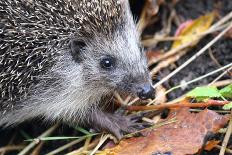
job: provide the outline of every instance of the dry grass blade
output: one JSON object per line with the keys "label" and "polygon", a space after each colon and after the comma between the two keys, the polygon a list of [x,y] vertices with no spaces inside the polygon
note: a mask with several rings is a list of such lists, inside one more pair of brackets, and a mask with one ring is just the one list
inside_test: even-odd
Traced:
{"label": "dry grass blade", "polygon": [[[83,155],[84,147],[80,147],[82,148],[78,148],[78,149],[71,152],[66,155]],[[93,149],[99,142],[100,139],[98,138],[94,140],[89,144],[87,149],[90,150],[88,149]]]}
{"label": "dry grass blade", "polygon": [[[38,144],[38,142],[36,141],[34,141],[32,142],[19,153],[18,155],[24,155],[28,153],[32,148]],[[53,126],[40,135],[38,138],[42,138],[47,136],[51,134],[55,129],[56,131],[56,128],[60,125],[58,124],[57,124]]]}
{"label": "dry grass blade", "polygon": [[7,145],[9,146],[1,147],[0,149],[0,153],[5,152],[19,150],[21,150],[26,146],[22,145]]}
{"label": "dry grass blade", "polygon": [[230,22],[230,25],[224,30],[220,33],[211,41],[199,51],[193,56],[189,59],[183,64],[180,66],[175,70],[168,75],[164,78],[155,84],[153,87],[156,88],[156,87],[169,79],[177,73],[184,68],[199,56],[202,54],[210,47],[216,42],[228,31],[232,28],[232,22]]}
{"label": "dry grass blade", "polygon": [[156,67],[151,70],[150,73],[152,76],[153,77],[162,69],[167,67],[171,64],[179,60],[182,56],[186,54],[187,50],[185,50],[187,49],[183,50],[177,54],[170,57],[165,60],[164,60],[160,62],[159,63]]}
{"label": "dry grass blade", "polygon": [[103,135],[100,140],[98,144],[90,154],[90,155],[94,155],[97,151],[103,144],[107,139],[111,137],[111,135],[109,134],[105,135]]}
{"label": "dry grass blade", "polygon": [[229,70],[232,70],[232,67],[231,67],[225,71],[212,81],[209,85],[211,85],[217,81],[221,78],[226,74],[231,71]]}
{"label": "dry grass blade", "polygon": [[42,142],[39,143],[39,146],[38,144],[32,152],[31,155],[39,155],[42,147],[44,144],[43,140]]}
{"label": "dry grass blade", "polygon": [[72,146],[84,140],[85,139],[87,138],[85,137],[81,137],[83,138],[80,138],[71,142],[60,147],[54,150],[53,151],[48,153],[47,155],[54,155],[59,153],[65,150],[66,149],[67,149]]}
{"label": "dry grass blade", "polygon": [[230,120],[229,124],[227,128],[227,131],[224,138],[221,149],[219,155],[224,155],[225,153],[226,148],[231,135],[232,129],[232,112],[231,110]]}
{"label": "dry grass blade", "polygon": [[[226,148],[225,152],[231,154],[232,154],[232,150],[227,148]],[[215,148],[220,149],[223,147],[219,145],[216,145]]]}
{"label": "dry grass blade", "polygon": [[[232,63],[228,64],[227,65],[222,67],[218,69],[208,73],[192,80],[187,82],[183,84],[178,85],[174,87],[173,87],[165,92],[165,94],[167,94],[174,90],[178,88],[180,88],[184,86],[186,86],[195,82],[202,80],[202,79],[210,76],[214,74],[219,72],[220,71],[224,70],[232,66]],[[227,80],[225,81],[221,84],[220,85],[230,84],[231,82],[231,80]],[[156,102],[157,99],[155,97],[155,99],[148,103],[148,105],[150,105]],[[184,97],[182,97],[178,98],[177,101],[180,101],[178,100]],[[156,86],[159,87],[159,86],[160,85]]]}

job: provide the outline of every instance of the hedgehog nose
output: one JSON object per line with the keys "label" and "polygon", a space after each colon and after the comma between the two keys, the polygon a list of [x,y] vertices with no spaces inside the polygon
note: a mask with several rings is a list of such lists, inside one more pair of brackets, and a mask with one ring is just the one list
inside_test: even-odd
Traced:
{"label": "hedgehog nose", "polygon": [[143,100],[155,97],[152,95],[154,95],[153,92],[154,94],[154,89],[150,83],[146,83],[144,84],[139,87],[138,86],[137,93],[138,97]]}

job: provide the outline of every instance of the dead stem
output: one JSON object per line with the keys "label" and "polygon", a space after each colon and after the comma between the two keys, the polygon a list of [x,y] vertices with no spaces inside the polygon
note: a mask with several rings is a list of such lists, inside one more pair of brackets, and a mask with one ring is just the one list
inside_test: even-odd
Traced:
{"label": "dead stem", "polygon": [[44,145],[44,141],[41,141],[39,144],[39,146],[38,144],[32,152],[31,155],[39,155],[42,147]]}
{"label": "dead stem", "polygon": [[159,105],[143,106],[129,106],[128,105],[127,110],[132,111],[137,111],[152,110],[156,110],[168,108],[170,109],[171,108],[189,107],[199,108],[213,106],[222,106],[229,103],[229,101],[225,101],[211,100],[206,101],[208,102],[195,103],[191,103],[187,102],[181,103],[167,104],[167,103]]}
{"label": "dead stem", "polygon": [[[71,152],[66,155],[83,155],[83,151],[84,147],[82,147],[78,148],[78,149]],[[98,138],[94,140],[88,145],[88,150],[92,149],[92,148],[96,147],[96,146],[99,142],[100,138]]]}
{"label": "dead stem", "polygon": [[[225,152],[228,153],[232,154],[232,150],[227,148],[226,147]],[[220,149],[223,147],[219,145],[216,145],[215,148]]]}
{"label": "dead stem", "polygon": [[232,28],[232,22],[230,22],[230,25],[224,30],[220,33],[211,41],[206,45],[198,52],[184,63],[168,75],[164,78],[155,84],[153,87],[156,88],[156,87],[169,79],[177,73],[184,68],[199,56],[202,54],[210,47],[216,42],[228,31]]}
{"label": "dead stem", "polygon": [[208,85],[211,85],[217,81],[226,74],[230,72],[231,69],[232,71],[232,67],[229,67],[231,68],[227,69],[217,77]]}
{"label": "dead stem", "polygon": [[0,149],[0,153],[5,152],[13,151],[17,150],[21,150],[26,146],[22,145],[7,145],[9,146],[1,147]]}
{"label": "dead stem", "polygon": [[64,145],[56,149],[51,152],[47,153],[47,155],[54,155],[63,151],[66,149],[67,149],[72,146],[76,144],[81,142],[87,138],[85,137],[83,137],[76,140],[72,141],[71,142]]}
{"label": "dead stem", "polygon": [[[28,151],[29,151],[35,146],[38,144],[38,141],[32,141],[29,145],[24,148],[18,155],[24,155],[28,153]],[[45,137],[49,135],[54,131],[56,130],[56,129],[59,125],[60,124],[56,124],[50,128],[43,133],[37,138],[39,139]]]}
{"label": "dead stem", "polygon": [[223,141],[222,144],[219,155],[224,155],[225,153],[226,148],[231,135],[232,129],[232,109],[231,111],[230,120],[229,124],[227,128],[227,132],[226,133]]}

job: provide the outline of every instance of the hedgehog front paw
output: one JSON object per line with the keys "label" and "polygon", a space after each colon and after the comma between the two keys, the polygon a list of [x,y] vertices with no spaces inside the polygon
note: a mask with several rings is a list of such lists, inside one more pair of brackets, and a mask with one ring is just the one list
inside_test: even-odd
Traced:
{"label": "hedgehog front paw", "polygon": [[142,129],[144,128],[144,124],[142,123],[137,123],[138,118],[140,117],[142,118],[141,116],[135,115],[127,117],[119,114],[113,114],[101,112],[97,111],[99,112],[94,112],[94,113],[91,120],[92,120],[90,123],[93,128],[98,131],[104,131],[109,132],[116,136],[118,140],[122,139],[124,134],[132,133]]}

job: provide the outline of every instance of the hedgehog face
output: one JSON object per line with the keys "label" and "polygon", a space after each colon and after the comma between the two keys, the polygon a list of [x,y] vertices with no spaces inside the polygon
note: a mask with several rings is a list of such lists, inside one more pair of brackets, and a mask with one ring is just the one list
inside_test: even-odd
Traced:
{"label": "hedgehog face", "polygon": [[[153,88],[151,84],[151,79],[147,67],[147,61],[144,53],[140,45],[139,36],[137,32],[136,27],[129,9],[128,1],[120,0],[120,3],[117,3],[120,8],[115,15],[119,15],[120,18],[116,18],[119,16],[114,16],[101,22],[97,27],[97,29],[91,25],[97,25],[97,24],[86,25],[84,26],[90,29],[84,31],[81,41],[75,41],[71,43],[72,54],[75,60],[82,65],[83,73],[83,79],[88,86],[94,89],[99,89],[99,92],[103,90],[108,92],[119,91],[137,95],[142,99],[150,98],[153,94]],[[111,19],[118,19],[112,21]],[[90,32],[89,30],[95,30]],[[77,37],[77,39],[81,39]]]}
{"label": "hedgehog face", "polygon": [[151,83],[151,79],[147,67],[147,61],[144,53],[138,41],[136,36],[132,33],[120,33],[123,31],[121,30],[117,33],[108,37],[96,37],[87,42],[85,42],[83,47],[83,42],[78,45],[82,45],[81,50],[78,52],[74,49],[79,49],[81,48],[74,44],[78,43],[73,42],[71,47],[75,54],[74,55],[77,62],[81,64],[83,69],[83,79],[87,85],[100,90],[98,91],[104,90],[110,92],[116,91],[125,92],[134,95],[138,95],[141,99],[145,99],[149,98],[153,96],[153,89]]}

